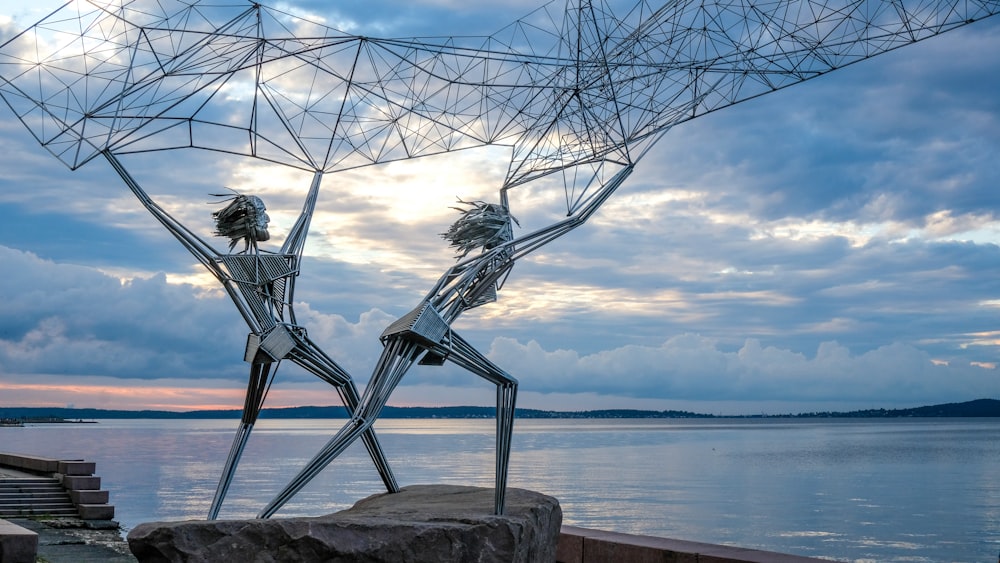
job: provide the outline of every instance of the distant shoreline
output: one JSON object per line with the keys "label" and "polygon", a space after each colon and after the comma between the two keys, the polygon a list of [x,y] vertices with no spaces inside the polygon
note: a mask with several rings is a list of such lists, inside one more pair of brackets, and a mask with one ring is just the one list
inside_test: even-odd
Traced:
{"label": "distant shoreline", "polygon": [[[978,399],[960,403],[950,403],[904,409],[873,409],[843,412],[818,412],[772,415],[716,415],[673,410],[657,411],[653,410],[615,409],[580,411],[553,411],[534,409],[517,409],[516,416],[522,419],[708,419],[855,418],[1000,417],[1000,399]],[[205,410],[178,412],[172,411],[144,410],[136,411],[124,410],[29,407],[0,407],[0,419],[30,423],[91,423],[96,419],[239,419],[241,410]],[[494,418],[494,407],[463,406],[445,407],[398,407],[387,406],[380,417],[388,419],[444,418],[449,419]],[[263,409],[260,419],[293,419],[348,418],[345,408],[338,406],[304,406],[299,407]]]}

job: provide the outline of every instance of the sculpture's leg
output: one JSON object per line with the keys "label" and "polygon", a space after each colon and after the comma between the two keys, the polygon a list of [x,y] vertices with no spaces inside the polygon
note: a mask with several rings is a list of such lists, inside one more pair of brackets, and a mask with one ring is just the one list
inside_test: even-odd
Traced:
{"label": "sculpture's leg", "polygon": [[499,368],[484,356],[470,344],[452,331],[450,335],[451,349],[448,359],[481,377],[497,385],[497,402],[495,502],[495,514],[499,515],[503,514],[513,429],[517,388],[517,380]]}
{"label": "sculpture's leg", "polygon": [[270,370],[274,364],[264,363],[251,365],[250,374],[241,421],[225,464],[208,515],[209,520],[216,519],[233,478],[238,464],[248,439],[261,409],[268,387],[275,371]]}
{"label": "sculpture's leg", "polygon": [[[373,428],[368,428],[362,435],[362,440],[379,473],[388,492],[394,493],[400,490]],[[361,399],[353,380],[338,389],[349,415],[353,417],[358,410]]]}
{"label": "sculpture's leg", "polygon": [[[314,344],[305,335],[298,337],[298,346],[288,355],[294,362],[323,379],[335,387],[350,417],[354,417],[360,402],[360,397],[353,380],[339,365],[326,355]],[[368,428],[361,437],[388,492],[399,492],[399,487],[375,433],[373,429]]]}
{"label": "sculpture's leg", "polygon": [[405,338],[389,338],[377,365],[352,417],[276,496],[259,514],[258,518],[266,518],[270,517],[348,447],[371,428],[398,383],[424,350],[424,346]]}

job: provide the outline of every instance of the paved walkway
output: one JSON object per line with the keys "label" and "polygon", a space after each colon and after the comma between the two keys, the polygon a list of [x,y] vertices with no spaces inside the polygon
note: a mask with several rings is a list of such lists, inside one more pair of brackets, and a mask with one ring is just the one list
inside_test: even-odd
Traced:
{"label": "paved walkway", "polygon": [[13,523],[36,532],[39,536],[39,545],[37,555],[37,563],[137,563],[137,559],[132,555],[115,521],[89,522],[72,518],[59,518],[47,520],[21,519],[8,519]]}

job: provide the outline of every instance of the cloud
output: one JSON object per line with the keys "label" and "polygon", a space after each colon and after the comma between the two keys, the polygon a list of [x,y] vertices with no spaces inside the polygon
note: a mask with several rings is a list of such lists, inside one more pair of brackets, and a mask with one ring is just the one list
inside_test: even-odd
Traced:
{"label": "cloud", "polygon": [[[990,395],[996,371],[985,366],[1000,364],[997,330],[1000,223],[997,219],[1000,140],[998,88],[1000,21],[986,21],[685,124],[669,132],[610,201],[584,226],[517,264],[495,304],[468,312],[455,328],[523,383],[520,391],[541,405],[602,404],[679,407],[677,400],[817,403],[839,400],[882,406],[890,401],[934,402]],[[246,328],[231,304],[185,250],[151,218],[104,162],[97,160],[72,173],[57,166],[10,114],[0,120],[0,264],[0,371],[4,382],[44,377],[51,382],[168,381],[179,386],[242,388],[248,369],[242,358]],[[455,198],[495,200],[510,157],[509,149],[498,147],[325,175],[297,290],[297,313],[313,338],[363,383],[381,349],[377,337],[386,324],[413,308],[454,260],[440,235],[457,214],[449,208]],[[210,195],[228,187],[260,195],[267,204],[278,243],[300,211],[312,175],[208,152],[177,151],[122,157],[127,167],[161,205],[211,242]],[[565,206],[561,186],[551,179],[509,192],[520,235],[560,219]],[[448,388],[460,400],[482,396],[484,382],[452,367],[414,369],[398,395],[445,401]],[[287,5],[399,32],[408,16],[422,10],[413,32],[445,29],[443,17],[474,18],[414,3],[391,12],[396,19],[372,22],[359,5],[334,14],[315,1]],[[519,16],[497,3],[497,14],[458,29],[493,31],[497,23]],[[301,389],[313,379],[299,370],[282,367],[281,390]]]}
{"label": "cloud", "polygon": [[332,9],[328,2],[313,0],[300,0],[281,4],[279,8],[294,13],[304,13],[324,14],[325,23],[348,33],[381,37],[441,36],[446,34],[455,35],[455,30],[462,30],[458,35],[488,35],[495,32],[501,26],[532,11],[541,3],[534,0],[499,0],[483,1],[472,4],[455,0],[425,0],[405,2],[390,0],[371,0],[362,4],[347,3],[339,5]]}
{"label": "cloud", "polygon": [[233,370],[233,364],[224,360],[238,355],[245,339],[245,329],[233,330],[239,320],[234,309],[221,299],[199,299],[191,286],[168,284],[163,273],[147,279],[137,278],[123,281],[88,267],[50,262],[28,253],[0,246],[0,260],[8,268],[0,283],[6,299],[0,319],[0,367],[7,375],[41,373],[75,375],[106,375],[118,377],[147,379],[168,377],[183,378],[214,377]]}
{"label": "cloud", "polygon": [[970,397],[990,396],[995,390],[996,370],[969,365],[947,366],[935,364],[924,351],[902,344],[891,344],[857,355],[834,341],[822,343],[811,357],[749,339],[736,351],[723,351],[713,340],[690,333],[670,338],[659,346],[626,346],[585,355],[571,350],[545,350],[533,340],[525,344],[510,338],[496,338],[490,350],[490,357],[521,377],[522,389],[542,393],[578,393],[666,400],[762,401],[805,402],[837,401],[858,402],[877,400],[889,404],[914,404],[965,400]]}
{"label": "cloud", "polygon": [[1000,106],[995,94],[1000,62],[980,55],[1000,49],[1000,23],[988,20],[875,58],[816,79],[685,124],[668,133],[653,156],[641,164],[643,178],[661,178],[672,184],[713,194],[712,205],[717,210],[746,213],[769,221],[789,217],[868,222],[897,221],[919,225],[925,216],[947,208],[959,214],[997,205],[996,181],[1000,164],[988,157],[1000,144],[997,122]]}

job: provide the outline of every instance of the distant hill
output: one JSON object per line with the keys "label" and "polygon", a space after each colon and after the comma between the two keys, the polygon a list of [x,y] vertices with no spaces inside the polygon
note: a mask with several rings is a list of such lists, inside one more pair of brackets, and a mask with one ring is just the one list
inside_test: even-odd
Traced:
{"label": "distant hill", "polygon": [[[0,417],[48,422],[53,422],[45,419],[77,420],[84,419],[238,419],[242,415],[240,410],[203,410],[182,412],[150,410],[131,411],[123,410],[60,408],[9,407],[0,409]],[[713,416],[683,411],[652,411],[617,409],[566,412],[531,409],[517,409],[516,414],[518,418],[708,418]],[[459,419],[495,417],[495,408],[474,406],[434,407],[399,407],[385,406],[380,417],[394,419],[435,418],[452,418]],[[341,406],[304,406],[298,407],[263,409],[260,415],[260,419],[294,419],[349,418],[346,409]]]}
{"label": "distant hill", "polygon": [[[674,418],[890,418],[917,417],[1000,417],[1000,399],[979,399],[961,403],[951,403],[905,409],[875,409],[844,412],[818,412],[780,415],[722,416],[672,410],[661,411],[620,409],[581,411],[552,411],[532,409],[517,409],[517,417],[524,419],[555,419],[578,418],[607,419]],[[51,419],[71,421],[80,420],[109,419],[239,419],[240,410],[205,410],[181,412],[148,410],[138,411],[93,409],[9,407],[0,409],[0,418],[45,421]],[[462,406],[446,407],[398,407],[386,406],[381,416],[385,418],[493,418],[496,410],[492,407]],[[287,408],[263,409],[261,419],[347,418],[347,411],[342,406],[304,406]]]}
{"label": "distant hill", "polygon": [[875,409],[844,412],[814,413],[804,413],[796,415],[785,415],[797,417],[833,417],[856,418],[891,418],[914,417],[1000,417],[1000,400],[990,399],[979,399],[960,403],[950,403],[905,409]]}

